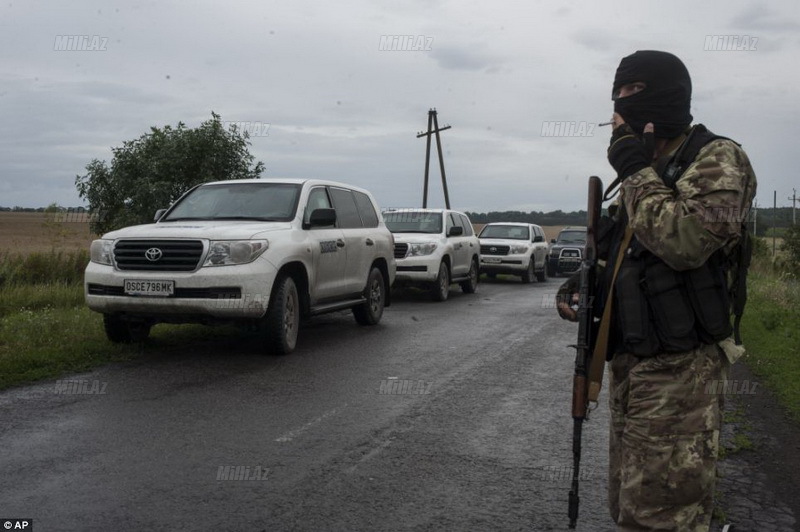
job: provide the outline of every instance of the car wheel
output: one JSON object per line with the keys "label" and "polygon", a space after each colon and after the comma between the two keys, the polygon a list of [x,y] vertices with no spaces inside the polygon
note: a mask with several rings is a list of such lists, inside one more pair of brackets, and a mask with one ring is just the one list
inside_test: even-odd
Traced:
{"label": "car wheel", "polygon": [[107,338],[114,343],[132,343],[145,341],[149,336],[151,325],[143,321],[126,321],[117,316],[103,314],[104,328]]}
{"label": "car wheel", "polygon": [[369,275],[364,295],[366,299],[365,303],[352,308],[353,314],[357,323],[361,325],[375,325],[380,321],[384,310],[386,296],[383,276],[379,268],[373,267]]}
{"label": "car wheel", "polygon": [[299,298],[295,282],[290,276],[282,275],[276,279],[271,300],[265,318],[265,325],[268,349],[274,354],[281,355],[291,353],[295,349],[298,336],[301,312]]}
{"label": "car wheel", "polygon": [[447,264],[443,260],[440,264],[438,275],[431,288],[431,296],[434,301],[444,301],[449,297],[450,276]]}
{"label": "car wheel", "polygon": [[545,260],[545,262],[541,270],[537,272],[536,273],[536,277],[538,282],[544,282],[548,279],[546,263],[549,261]]}
{"label": "car wheel", "polygon": [[495,279],[497,274],[494,272],[490,272],[485,275],[490,279]]}
{"label": "car wheel", "polygon": [[547,268],[549,277],[557,277],[558,275],[555,267],[554,267],[548,262]]}
{"label": "car wheel", "polygon": [[525,271],[521,276],[522,283],[528,284],[533,282],[535,274],[534,267],[534,258],[530,257],[528,268]]}
{"label": "car wheel", "polygon": [[477,260],[473,259],[471,262],[471,266],[469,272],[469,279],[460,283],[460,286],[463,292],[466,293],[471,294],[476,292],[478,283],[479,268]]}

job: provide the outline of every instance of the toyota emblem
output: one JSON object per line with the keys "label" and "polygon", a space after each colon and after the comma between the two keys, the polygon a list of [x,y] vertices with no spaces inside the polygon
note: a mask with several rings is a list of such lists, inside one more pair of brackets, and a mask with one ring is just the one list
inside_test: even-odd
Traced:
{"label": "toyota emblem", "polygon": [[497,250],[497,248],[493,246],[490,249],[491,252],[496,252]]}
{"label": "toyota emblem", "polygon": [[162,256],[162,251],[158,248],[153,247],[146,250],[145,255],[148,261],[154,262],[159,260]]}

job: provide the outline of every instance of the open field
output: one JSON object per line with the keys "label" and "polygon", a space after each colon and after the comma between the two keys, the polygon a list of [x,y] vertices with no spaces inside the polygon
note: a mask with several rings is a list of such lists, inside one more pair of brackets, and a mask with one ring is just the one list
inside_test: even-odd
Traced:
{"label": "open field", "polygon": [[[90,232],[89,225],[86,215],[74,213],[38,213],[16,212],[0,212],[0,250],[15,254],[19,253],[25,255],[35,252],[46,252],[54,249],[68,251],[79,249],[88,250],[92,240],[98,237]],[[557,237],[559,231],[565,226],[542,226],[548,241]],[[475,224],[476,234],[484,224]]]}
{"label": "open field", "polygon": [[8,253],[25,255],[36,252],[46,252],[54,249],[68,251],[79,249],[88,250],[92,240],[97,237],[90,232],[89,225],[85,215],[73,213],[39,213],[17,212],[0,212],[0,250]]}

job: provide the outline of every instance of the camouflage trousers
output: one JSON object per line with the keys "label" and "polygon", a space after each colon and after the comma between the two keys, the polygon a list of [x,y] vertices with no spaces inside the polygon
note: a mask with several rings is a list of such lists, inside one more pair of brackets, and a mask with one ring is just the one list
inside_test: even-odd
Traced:
{"label": "camouflage trousers", "polygon": [[621,532],[650,530],[699,532],[708,530],[712,513],[720,430],[722,397],[717,386],[707,386],[709,382],[724,380],[730,364],[716,345],[705,345],[688,353],[659,355],[651,358],[639,358],[628,354],[616,355],[611,363],[609,397],[611,417],[610,438],[609,503],[612,518]]}

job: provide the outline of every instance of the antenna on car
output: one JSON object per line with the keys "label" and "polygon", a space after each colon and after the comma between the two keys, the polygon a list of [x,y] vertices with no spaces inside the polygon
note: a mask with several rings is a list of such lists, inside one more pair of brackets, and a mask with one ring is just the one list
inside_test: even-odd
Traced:
{"label": "antenna on car", "polygon": [[437,146],[440,170],[442,179],[446,209],[450,209],[449,195],[446,180],[441,142],[439,132],[452,128],[449,124],[439,129],[436,108],[431,108],[428,113],[428,121],[427,132],[419,132],[416,138],[427,137],[424,181],[423,208],[427,208],[429,172],[431,141],[431,136],[435,133]]}

